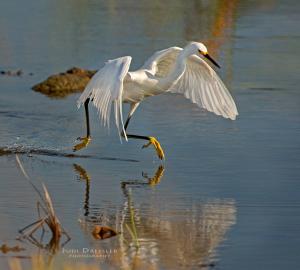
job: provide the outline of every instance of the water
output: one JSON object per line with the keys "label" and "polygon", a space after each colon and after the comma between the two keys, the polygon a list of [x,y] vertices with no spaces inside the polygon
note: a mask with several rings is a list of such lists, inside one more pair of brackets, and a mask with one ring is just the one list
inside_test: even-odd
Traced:
{"label": "water", "polygon": [[[23,77],[0,77],[1,92],[0,105],[1,147],[50,150],[55,153],[70,153],[76,137],[84,134],[84,113],[74,105],[79,95],[72,95],[64,99],[51,99],[31,91],[30,87],[47,76],[74,66],[97,69],[107,59],[125,55],[133,55],[133,68],[138,67],[156,50],[176,45],[183,46],[190,40],[204,40],[222,67],[220,74],[230,89],[236,101],[240,115],[236,121],[231,122],[201,110],[180,96],[167,95],[146,99],[138,109],[129,126],[130,132],[157,136],[164,148],[167,157],[162,169],[153,149],[141,149],[142,143],[137,141],[121,144],[114,128],[108,132],[99,125],[95,111],[91,110],[91,119],[93,140],[88,148],[77,154],[89,156],[73,158],[32,154],[19,156],[25,168],[37,186],[42,181],[47,185],[59,218],[72,239],[64,246],[66,250],[89,248],[104,250],[116,249],[117,255],[95,260],[105,269],[126,267],[138,262],[141,270],[151,266],[159,269],[196,268],[233,269],[295,269],[300,267],[298,252],[300,243],[299,230],[300,218],[299,187],[300,158],[300,96],[298,84],[300,30],[298,13],[300,8],[298,1],[188,1],[125,1],[59,1],[20,2],[15,0],[0,2],[0,49],[1,69],[23,69]],[[17,167],[14,155],[0,156],[1,179],[0,184],[0,242],[14,245],[18,230],[36,219],[35,208],[37,197]],[[130,247],[119,237],[96,241],[90,232],[95,224],[110,226],[119,231],[123,230]],[[131,226],[134,217],[140,248],[136,255],[135,243],[125,225]],[[20,254],[27,255],[37,252],[37,247],[28,243],[20,243],[27,249]],[[75,261],[60,249],[55,258]],[[0,259],[1,269],[6,269],[7,256],[17,255],[10,253]],[[89,180],[80,178],[78,168],[82,168],[89,176]],[[76,261],[89,261],[94,259],[78,259]]]}

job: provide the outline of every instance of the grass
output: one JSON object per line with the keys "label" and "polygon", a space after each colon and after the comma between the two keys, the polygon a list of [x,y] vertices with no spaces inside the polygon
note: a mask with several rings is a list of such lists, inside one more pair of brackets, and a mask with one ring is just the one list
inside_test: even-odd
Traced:
{"label": "grass", "polygon": [[[37,210],[39,219],[19,230],[19,232],[21,235],[19,239],[26,239],[40,248],[47,249],[53,253],[55,253],[59,249],[60,245],[60,239],[64,234],[67,239],[64,244],[70,240],[71,238],[63,228],[55,212],[51,198],[46,186],[42,183],[43,193],[33,184],[25,170],[18,156],[16,154],[16,160],[18,164],[20,169],[25,177],[30,183],[39,196],[40,200],[37,201]],[[45,226],[49,229],[52,235],[50,242],[46,244],[43,244],[43,239],[45,232]],[[40,239],[38,240],[34,235],[40,230]]]}

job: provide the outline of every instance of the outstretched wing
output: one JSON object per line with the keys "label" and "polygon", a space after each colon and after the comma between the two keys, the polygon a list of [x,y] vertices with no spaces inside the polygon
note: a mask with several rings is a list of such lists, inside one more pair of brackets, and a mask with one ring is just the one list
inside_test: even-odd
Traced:
{"label": "outstretched wing", "polygon": [[[172,93],[178,93],[182,94],[200,107],[221,116],[235,120],[238,113],[235,103],[231,95],[222,81],[216,73],[206,62],[196,55],[187,57],[185,70],[181,77],[172,85],[168,91]],[[177,58],[182,49],[178,47],[172,47],[165,50],[157,52],[151,57],[148,60],[143,67],[152,70],[157,77],[167,77],[175,66]]]}
{"label": "outstretched wing", "polygon": [[171,93],[180,93],[197,105],[207,110],[216,114],[232,120],[235,120],[238,113],[234,100],[226,87],[214,70],[203,60],[199,56],[193,55],[187,58],[187,61],[185,71],[181,77],[169,90]]}
{"label": "outstretched wing", "polygon": [[110,117],[112,104],[114,103],[115,120],[119,133],[121,128],[127,141],[126,133],[124,128],[122,112],[122,104],[123,82],[126,75],[129,69],[132,57],[128,56],[123,57],[108,61],[103,68],[98,71],[92,78],[79,98],[77,103],[79,108],[89,97],[97,109],[102,122],[105,126],[109,126]]}
{"label": "outstretched wing", "polygon": [[176,60],[179,54],[182,50],[182,48],[178,47],[172,47],[156,52],[143,64],[142,69],[150,70],[153,74],[154,75],[158,77],[164,77],[168,75],[174,66],[176,62]]}

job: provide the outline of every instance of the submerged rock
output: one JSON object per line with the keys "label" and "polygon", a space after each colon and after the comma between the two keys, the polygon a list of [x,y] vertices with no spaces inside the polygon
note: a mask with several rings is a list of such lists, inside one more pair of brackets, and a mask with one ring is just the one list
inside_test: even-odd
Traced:
{"label": "submerged rock", "polygon": [[83,91],[83,90],[91,78],[97,71],[91,70],[87,70],[75,67],[73,67],[65,72],[58,74],[53,75],[49,77],[44,81],[32,87],[33,90],[41,93],[46,95],[50,97],[54,97],[61,98],[73,93],[79,92]]}
{"label": "submerged rock", "polygon": [[19,246],[20,245],[13,246],[11,247],[5,244],[2,244],[0,247],[0,251],[5,254],[9,252],[19,252],[24,250],[26,249]]}
{"label": "submerged rock", "polygon": [[0,73],[1,75],[12,76],[20,76],[24,73],[23,72],[20,68],[19,70],[1,70]]}
{"label": "submerged rock", "polygon": [[117,235],[117,232],[113,229],[109,227],[105,226],[102,226],[96,225],[93,230],[92,233],[95,239],[106,239]]}

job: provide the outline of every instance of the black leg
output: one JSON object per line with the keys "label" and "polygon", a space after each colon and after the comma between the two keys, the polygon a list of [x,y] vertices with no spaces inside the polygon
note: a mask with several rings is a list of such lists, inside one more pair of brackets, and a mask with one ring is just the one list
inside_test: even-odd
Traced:
{"label": "black leg", "polygon": [[[141,139],[149,141],[150,139],[150,137],[146,136],[142,136],[138,135],[128,134],[126,133],[127,138],[130,138]],[[133,115],[129,115],[124,126],[125,131],[126,131],[129,124],[130,120],[132,116]],[[122,137],[125,137],[123,132],[121,133]]]}
{"label": "black leg", "polygon": [[[164,159],[165,158],[163,150],[160,144],[157,140],[156,138],[149,136],[143,136],[139,135],[129,134],[126,132],[127,139],[128,138],[139,139],[143,140],[147,140],[148,142],[147,144],[143,145],[142,149],[143,148],[150,146],[152,143],[160,159]],[[125,131],[126,131],[133,113],[138,105],[136,107],[132,107],[127,119],[124,126]],[[123,132],[121,133],[122,137],[126,137],[125,136]]]}
{"label": "black leg", "polygon": [[89,97],[84,103],[85,112],[86,122],[86,137],[80,137],[77,139],[81,141],[81,142],[77,144],[73,147],[73,150],[74,152],[80,150],[85,147],[89,144],[91,140],[90,133],[89,113],[88,107],[90,99]]}
{"label": "black leg", "polygon": [[89,98],[84,102],[85,114],[86,118],[86,122],[87,136],[85,137],[90,137],[90,129],[89,116],[89,112],[88,105],[90,100]]}

